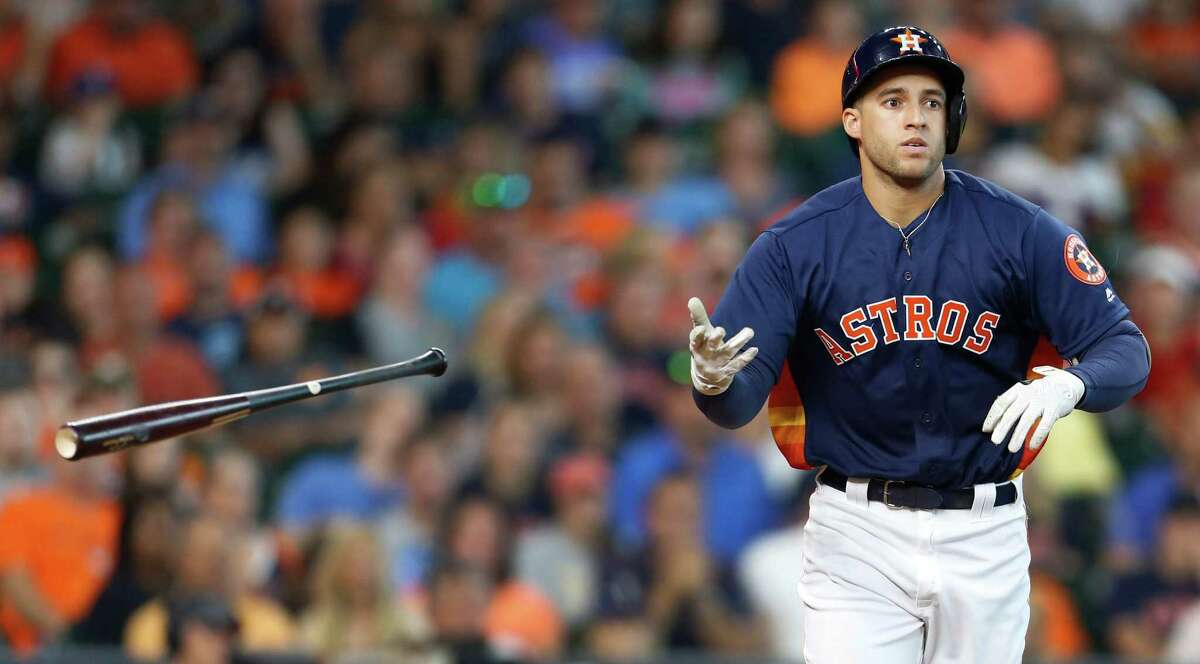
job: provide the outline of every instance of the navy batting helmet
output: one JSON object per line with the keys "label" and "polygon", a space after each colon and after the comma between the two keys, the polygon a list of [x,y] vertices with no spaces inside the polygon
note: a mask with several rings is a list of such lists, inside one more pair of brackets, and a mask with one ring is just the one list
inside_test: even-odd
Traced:
{"label": "navy batting helmet", "polygon": [[[842,108],[850,107],[875,75],[892,65],[903,64],[918,64],[930,67],[942,81],[947,93],[947,121],[946,154],[955,152],[966,121],[967,109],[963,86],[965,78],[962,69],[952,61],[943,45],[930,33],[920,28],[908,26],[901,26],[886,29],[870,36],[857,47],[851,56],[843,75],[842,84]],[[850,139],[852,149],[858,154],[855,139]]]}

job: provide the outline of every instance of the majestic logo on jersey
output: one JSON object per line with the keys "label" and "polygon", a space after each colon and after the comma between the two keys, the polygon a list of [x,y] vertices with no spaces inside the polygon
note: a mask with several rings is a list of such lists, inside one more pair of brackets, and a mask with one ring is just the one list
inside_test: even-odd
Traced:
{"label": "majestic logo on jersey", "polygon": [[1106,279],[1106,272],[1100,264],[1088,249],[1079,235],[1072,234],[1067,237],[1064,247],[1064,259],[1069,272],[1080,281],[1092,285],[1102,284]]}
{"label": "majestic logo on jersey", "polygon": [[[1000,315],[990,311],[984,311],[973,317],[968,306],[961,301],[947,300],[936,310],[930,297],[922,295],[907,295],[900,299],[893,297],[866,305],[844,314],[840,319],[839,328],[844,337],[851,342],[848,350],[823,328],[815,328],[815,333],[837,366],[873,350],[880,344],[889,345],[898,341],[933,341],[950,346],[961,345],[965,350],[980,355],[987,351],[993,340],[994,330],[1000,320]],[[903,308],[903,325],[898,324],[895,316]]]}
{"label": "majestic logo on jersey", "polygon": [[910,30],[906,28],[904,34],[893,37],[890,41],[900,44],[899,52],[902,54],[910,51],[923,52],[920,44],[928,41],[927,38],[912,34]]}
{"label": "majestic logo on jersey", "polygon": [[1079,235],[1067,235],[1067,243],[1062,246],[1062,259],[1067,262],[1067,270],[1071,276],[1085,283],[1089,283],[1093,286],[1099,286],[1108,277],[1103,268],[1084,243],[1084,238],[1080,238]]}

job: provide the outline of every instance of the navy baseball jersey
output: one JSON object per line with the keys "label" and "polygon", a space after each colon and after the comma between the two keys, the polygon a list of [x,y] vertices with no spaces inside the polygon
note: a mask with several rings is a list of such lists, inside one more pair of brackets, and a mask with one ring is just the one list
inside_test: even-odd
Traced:
{"label": "navy baseball jersey", "polygon": [[827,464],[848,476],[908,480],[942,488],[1008,480],[1031,459],[1029,451],[1012,453],[980,431],[983,419],[995,398],[1025,376],[1039,339],[1045,336],[1063,358],[1075,358],[1129,314],[1103,269],[1088,250],[1081,236],[1040,208],[987,181],[960,171],[946,170],[945,191],[922,226],[908,225],[912,246],[872,208],[857,177],[822,191],[758,237],[735,273],[711,320],[732,334],[746,325],[754,329],[759,355],[742,371],[756,387],[772,385],[769,413],[775,438],[793,466],[812,467]]}

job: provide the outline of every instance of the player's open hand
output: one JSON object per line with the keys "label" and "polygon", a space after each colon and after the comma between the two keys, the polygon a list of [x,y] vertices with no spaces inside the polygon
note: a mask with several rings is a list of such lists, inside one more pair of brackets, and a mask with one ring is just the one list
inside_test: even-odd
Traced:
{"label": "player's open hand", "polygon": [[689,299],[688,306],[693,324],[690,335],[691,375],[695,388],[703,394],[711,396],[723,393],[732,382],[735,374],[742,369],[757,355],[758,349],[754,347],[738,354],[741,349],[755,334],[751,328],[745,327],[728,341],[724,340],[725,330],[721,327],[713,327],[702,302],[697,297]]}
{"label": "player's open hand", "polygon": [[1048,366],[1034,367],[1034,372],[1044,376],[1040,379],[1019,382],[997,397],[984,420],[982,428],[983,433],[992,433],[991,440],[994,444],[1002,444],[1012,432],[1008,445],[1009,452],[1018,452],[1036,421],[1037,426],[1029,440],[1029,448],[1035,450],[1042,445],[1056,420],[1069,414],[1082,397],[1085,389],[1082,380],[1070,372]]}

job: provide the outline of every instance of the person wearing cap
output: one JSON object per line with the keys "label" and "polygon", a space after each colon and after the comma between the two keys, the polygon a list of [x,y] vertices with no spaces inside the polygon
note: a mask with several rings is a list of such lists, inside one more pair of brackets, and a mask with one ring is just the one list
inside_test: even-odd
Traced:
{"label": "person wearing cap", "polygon": [[1133,255],[1125,269],[1126,281],[1125,287],[1130,293],[1130,307],[1134,319],[1154,344],[1157,366],[1143,391],[1138,397],[1138,402],[1153,407],[1165,405],[1179,386],[1190,380],[1196,366],[1200,363],[1200,332],[1196,327],[1195,304],[1200,272],[1193,258],[1176,246],[1165,244],[1144,246]]}
{"label": "person wearing cap", "polygon": [[[1056,421],[1077,409],[1106,412],[1129,400],[1144,387],[1150,368],[1149,345],[1082,235],[1044,209],[982,178],[942,165],[957,148],[968,116],[965,73],[933,34],[917,26],[895,26],[870,35],[850,55],[842,76],[841,126],[862,173],[815,194],[760,235],[740,263],[711,319],[699,298],[691,298],[691,373],[695,403],[712,422],[727,428],[742,427],[767,407],[773,437],[786,459],[796,469],[820,469],[804,538],[805,558],[799,593],[804,605],[805,661],[811,664],[851,662],[1020,663],[1029,623],[1030,559],[1021,474],[1031,466]],[[1044,336],[1059,356],[1044,361],[1034,352]]]}
{"label": "person wearing cap", "polygon": [[102,68],[80,71],[70,86],[67,113],[55,121],[42,145],[42,157],[40,161],[40,179],[53,194],[68,199],[90,194],[116,196],[130,186],[141,170],[141,140],[136,130],[120,123],[122,107],[113,72]]}
{"label": "person wearing cap", "polygon": [[561,459],[551,467],[549,481],[555,509],[555,520],[549,524],[520,533],[515,543],[514,566],[517,578],[535,587],[552,600],[568,626],[574,629],[582,627],[593,615],[597,597],[599,557],[605,546],[605,506],[610,472],[607,462],[596,454],[577,453]]}

